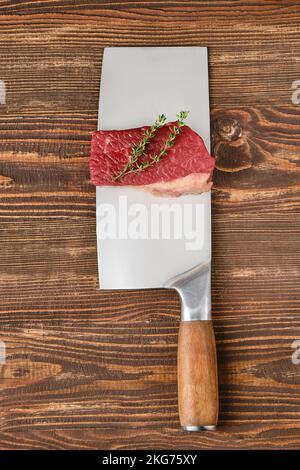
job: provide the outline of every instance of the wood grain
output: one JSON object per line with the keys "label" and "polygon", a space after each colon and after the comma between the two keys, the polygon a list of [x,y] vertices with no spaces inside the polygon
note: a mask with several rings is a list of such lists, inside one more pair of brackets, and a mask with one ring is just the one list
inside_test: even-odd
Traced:
{"label": "wood grain", "polygon": [[202,320],[200,321],[181,321],[179,328],[178,345],[178,355],[177,364],[178,372],[177,376],[178,384],[178,403],[180,424],[184,428],[193,426],[198,427],[208,426],[212,427],[217,425],[218,417],[218,388],[217,363],[215,339],[212,321],[208,320]]}
{"label": "wood grain", "polygon": [[[300,79],[300,10],[298,1],[234,1],[100,2],[76,0],[75,1],[0,1],[0,79],[5,81],[7,91],[6,104],[0,104],[0,340],[6,342],[7,364],[0,364],[0,448],[44,449],[225,448],[300,448],[300,365],[292,363],[293,341],[300,338],[300,183],[300,108],[291,102],[292,82]],[[175,292],[165,290],[111,292],[98,290],[95,225],[95,191],[89,181],[87,166],[91,131],[96,128],[101,60],[104,45],[208,45],[209,49],[213,142],[219,169],[215,172],[213,198],[213,271],[212,278],[213,314],[217,345],[220,392],[220,424],[217,432],[187,435],[180,430],[177,410],[176,357],[180,304]],[[242,132],[227,140],[224,122],[237,122]]]}

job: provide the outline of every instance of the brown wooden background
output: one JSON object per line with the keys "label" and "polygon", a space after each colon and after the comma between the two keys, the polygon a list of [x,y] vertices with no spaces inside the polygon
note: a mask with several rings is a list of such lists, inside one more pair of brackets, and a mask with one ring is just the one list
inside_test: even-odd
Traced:
{"label": "brown wooden background", "polygon": [[[0,445],[1,449],[150,448],[300,448],[300,366],[292,363],[292,342],[300,337],[299,282],[300,260],[300,107],[291,102],[292,82],[300,79],[300,1],[116,1],[0,1],[0,77],[7,85],[7,103],[0,106],[0,291],[0,339],[7,344],[7,363],[0,367]],[[176,351],[179,314],[179,301],[175,293],[167,291],[123,292],[100,292],[97,287],[95,223],[95,190],[89,183],[87,167],[91,131],[96,128],[99,84],[103,47],[115,45],[205,45],[209,47],[211,108],[217,135],[215,143],[220,169],[216,171],[213,198],[213,309],[218,351],[220,390],[220,425],[216,433],[186,434],[179,428],[176,395]],[[225,141],[228,124],[242,129],[242,137],[232,142]],[[245,162],[248,169],[224,173],[223,168],[239,170]]]}

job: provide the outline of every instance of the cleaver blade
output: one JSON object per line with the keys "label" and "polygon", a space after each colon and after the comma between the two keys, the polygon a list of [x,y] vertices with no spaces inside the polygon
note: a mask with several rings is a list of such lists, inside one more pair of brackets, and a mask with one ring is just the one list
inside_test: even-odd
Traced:
{"label": "cleaver blade", "polygon": [[[99,281],[101,289],[123,289],[172,288],[177,290],[181,298],[182,311],[179,335],[178,362],[178,394],[180,422],[186,431],[211,430],[216,426],[218,405],[216,370],[216,351],[211,319],[210,296],[211,232],[211,196],[209,192],[199,195],[184,195],[178,198],[154,196],[136,187],[96,187],[97,222],[97,242]],[[107,130],[127,129],[152,124],[159,114],[165,114],[169,120],[174,120],[177,113],[182,110],[190,110],[186,123],[201,135],[210,150],[210,129],[207,49],[203,47],[118,47],[104,49],[100,89],[98,129]]]}

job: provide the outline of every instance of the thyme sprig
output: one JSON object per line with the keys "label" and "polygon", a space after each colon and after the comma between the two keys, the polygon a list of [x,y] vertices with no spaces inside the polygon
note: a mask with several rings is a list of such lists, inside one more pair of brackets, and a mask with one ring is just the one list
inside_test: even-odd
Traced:
{"label": "thyme sprig", "polygon": [[154,136],[159,127],[160,127],[165,123],[166,119],[165,115],[160,115],[155,124],[145,131],[143,138],[132,150],[131,156],[128,163],[125,166],[117,175],[112,177],[113,181],[121,179],[128,174],[141,172],[150,167],[158,163],[165,156],[175,143],[176,137],[182,132],[182,128],[185,124],[184,120],[188,117],[189,111],[182,111],[176,115],[177,119],[176,123],[174,126],[167,139],[157,154],[151,156],[150,160],[141,162],[140,157],[144,155],[146,146]]}
{"label": "thyme sprig", "polygon": [[144,132],[142,140],[137,143],[132,149],[129,158],[128,162],[122,170],[116,175],[112,177],[112,180],[115,181],[124,177],[134,166],[140,158],[144,155],[146,147],[150,141],[155,135],[158,129],[164,125],[166,121],[166,117],[164,114],[160,114],[154,124]]}

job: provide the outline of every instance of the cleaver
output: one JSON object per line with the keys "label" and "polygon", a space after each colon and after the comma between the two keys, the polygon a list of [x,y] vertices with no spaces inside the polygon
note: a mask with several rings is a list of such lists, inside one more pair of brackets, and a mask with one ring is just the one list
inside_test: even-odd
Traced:
{"label": "cleaver", "polygon": [[[96,187],[97,223],[97,246],[100,289],[131,289],[168,288],[177,290],[181,300],[181,318],[178,341],[178,400],[180,424],[187,431],[214,430],[217,423],[218,411],[218,392],[216,350],[211,315],[211,297],[210,278],[211,256],[211,196],[209,192],[198,195],[184,195],[176,198],[156,196],[135,187],[104,187]],[[169,121],[173,121],[180,110],[189,110],[189,115],[186,123],[202,136],[208,149],[210,148],[210,129],[207,48],[202,47],[118,47],[104,49],[100,90],[98,129],[107,130],[127,129],[153,124],[159,114],[164,113]]]}

